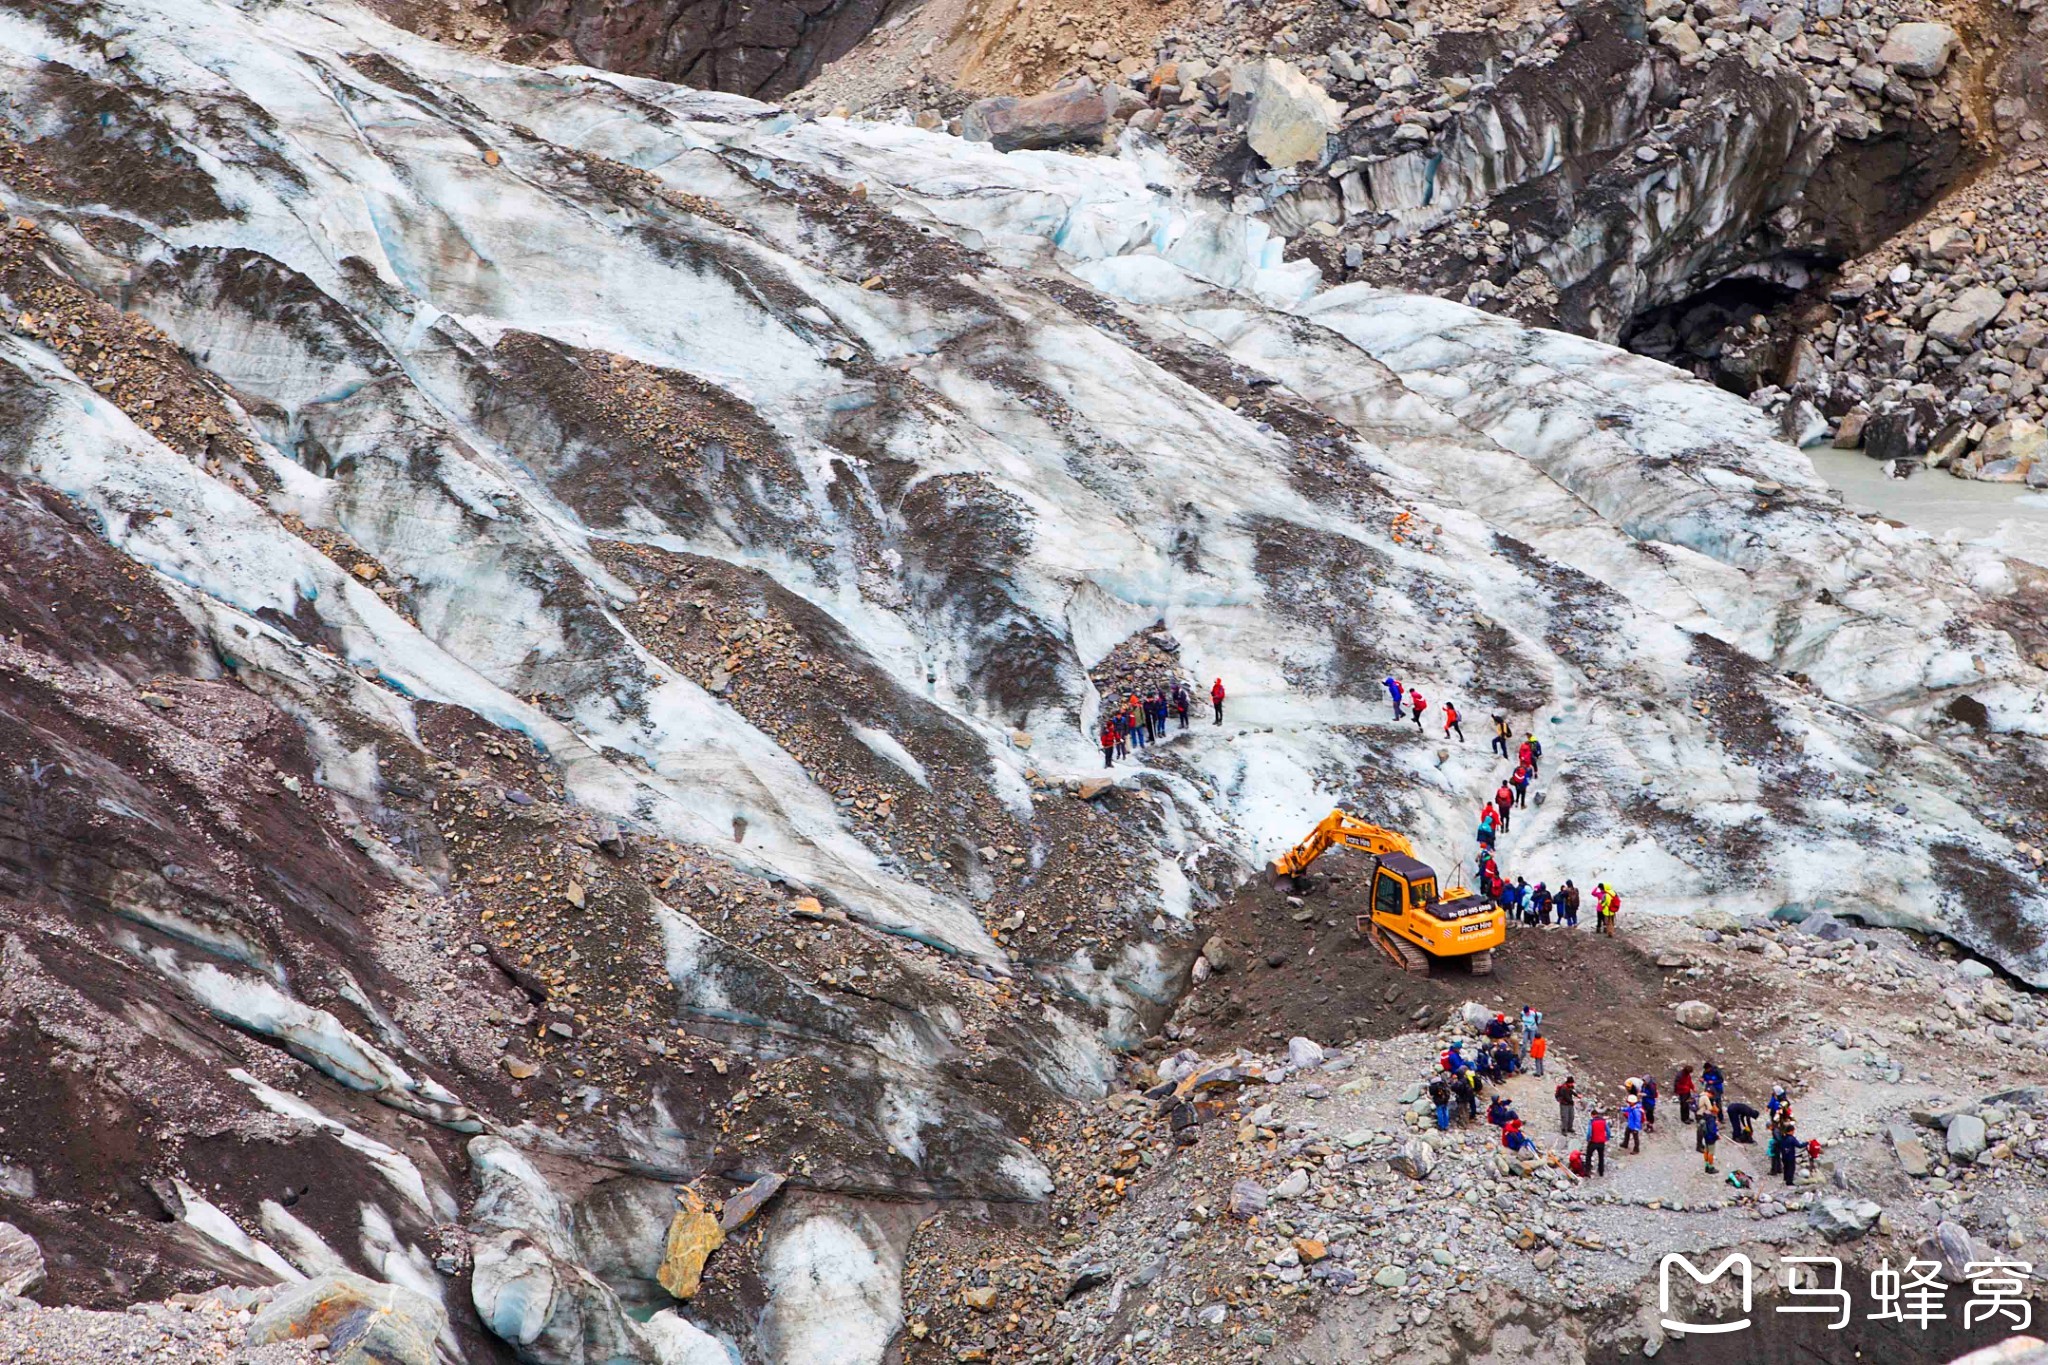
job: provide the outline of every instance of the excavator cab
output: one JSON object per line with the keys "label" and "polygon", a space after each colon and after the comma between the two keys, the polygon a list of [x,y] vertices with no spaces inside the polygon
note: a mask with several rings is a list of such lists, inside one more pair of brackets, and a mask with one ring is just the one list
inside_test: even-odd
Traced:
{"label": "excavator cab", "polygon": [[1400,918],[1411,910],[1419,911],[1436,899],[1436,882],[1434,870],[1414,859],[1397,854],[1381,856],[1374,875],[1372,899],[1374,917]]}

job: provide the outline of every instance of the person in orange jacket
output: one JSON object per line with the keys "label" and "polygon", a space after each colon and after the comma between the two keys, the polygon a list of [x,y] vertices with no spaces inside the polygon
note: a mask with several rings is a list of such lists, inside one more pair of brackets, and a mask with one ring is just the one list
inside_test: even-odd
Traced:
{"label": "person in orange jacket", "polygon": [[1214,709],[1214,724],[1219,727],[1223,722],[1224,701],[1226,693],[1224,685],[1219,677],[1214,680],[1211,691],[1211,696]]}
{"label": "person in orange jacket", "polygon": [[1465,742],[1460,715],[1454,704],[1447,701],[1444,705],[1444,737],[1448,738],[1455,730],[1461,743]]}
{"label": "person in orange jacket", "polygon": [[1538,1032],[1530,1043],[1528,1049],[1534,1075],[1540,1077],[1544,1075],[1544,1063],[1547,1052],[1547,1041],[1544,1035]]}

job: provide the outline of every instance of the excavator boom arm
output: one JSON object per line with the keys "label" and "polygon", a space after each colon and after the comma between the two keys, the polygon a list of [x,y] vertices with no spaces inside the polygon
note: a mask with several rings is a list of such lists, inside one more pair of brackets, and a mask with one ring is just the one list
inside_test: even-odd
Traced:
{"label": "excavator boom arm", "polygon": [[1367,824],[1339,808],[1323,819],[1307,837],[1272,865],[1272,874],[1276,878],[1300,875],[1333,845],[1340,845],[1376,855],[1395,853],[1414,856],[1414,847],[1407,837],[1398,832]]}

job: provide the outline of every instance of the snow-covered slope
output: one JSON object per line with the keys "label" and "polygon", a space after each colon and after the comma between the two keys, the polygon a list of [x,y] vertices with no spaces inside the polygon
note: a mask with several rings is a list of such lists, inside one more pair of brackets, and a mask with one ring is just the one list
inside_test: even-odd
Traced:
{"label": "snow-covered slope", "polygon": [[[308,726],[330,787],[374,810],[381,756],[421,735],[421,709],[447,703],[538,745],[571,805],[759,874],[859,924],[940,950],[932,979],[1021,980],[1068,1005],[1007,1024],[1034,1085],[1084,1092],[1190,959],[1200,907],[1339,801],[1408,831],[1445,866],[1467,854],[1476,804],[1499,778],[1484,741],[1496,709],[1543,737],[1546,798],[1504,845],[1510,873],[1617,882],[1634,912],[1819,908],[1934,926],[2046,982],[2048,899],[2010,831],[2039,817],[2042,580],[1993,554],[1850,514],[1747,406],[1649,361],[1440,301],[1320,283],[1259,226],[1192,198],[1188,175],[1141,139],[1111,157],[1011,154],[906,127],[802,119],[760,104],[588,71],[505,68],[433,47],[339,3],[104,0],[0,8],[0,76],[9,87],[0,391],[13,422],[0,457],[12,477],[66,494],[196,622],[228,668]],[[1028,1199],[1045,1178],[1026,1153],[991,1137],[963,1188],[925,1146],[955,1102],[934,1078],[969,1025],[953,1014],[824,1024],[811,987],[720,934],[716,901],[664,883],[656,954],[692,1017],[853,1045],[874,1065],[875,1125],[919,1194]],[[1075,800],[1069,784],[1100,772],[1094,668],[1159,622],[1197,685],[1226,680],[1229,720],[1178,737],[1105,803]],[[1469,744],[1387,720],[1386,673],[1464,711]],[[203,1004],[205,937],[182,925],[183,947],[134,957]],[[814,1339],[785,1297],[782,1338]],[[406,849],[365,844],[406,876]]]}

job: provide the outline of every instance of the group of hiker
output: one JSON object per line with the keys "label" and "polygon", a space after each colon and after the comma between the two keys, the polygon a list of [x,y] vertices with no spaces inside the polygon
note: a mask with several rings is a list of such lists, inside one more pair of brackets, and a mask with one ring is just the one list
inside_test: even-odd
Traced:
{"label": "group of hiker", "polygon": [[[1106,703],[1098,742],[1103,754],[1105,768],[1113,767],[1116,759],[1127,757],[1133,750],[1163,741],[1177,719],[1177,729],[1184,731],[1190,727],[1191,696],[1186,682],[1176,678],[1169,684],[1161,683],[1145,694],[1132,693],[1120,704]],[[1215,725],[1222,725],[1226,690],[1219,676],[1210,689]]]}
{"label": "group of hiker", "polygon": [[[1481,1038],[1474,1041],[1472,1054],[1467,1055],[1465,1040],[1453,1040],[1439,1058],[1438,1074],[1429,1082],[1428,1091],[1438,1131],[1448,1131],[1455,1115],[1459,1124],[1478,1121],[1480,1096],[1488,1085],[1499,1087],[1507,1078],[1527,1068],[1535,1075],[1543,1076],[1548,1044],[1542,1031],[1542,1013],[1525,1006],[1517,1023],[1510,1023],[1503,1012],[1487,1023]],[[1502,1131],[1502,1142],[1509,1150],[1533,1149],[1534,1145],[1505,1095],[1497,1092],[1486,1108],[1486,1121]]]}
{"label": "group of hiker", "polygon": [[[1481,849],[1478,878],[1483,892],[1506,912],[1510,922],[1528,925],[1578,927],[1582,898],[1582,891],[1569,877],[1554,891],[1541,881],[1532,886],[1521,876],[1509,884],[1496,868],[1489,850]],[[1596,931],[1612,937],[1621,899],[1619,893],[1603,881],[1593,888],[1592,897]]]}
{"label": "group of hiker", "polygon": [[[1498,1089],[1507,1078],[1525,1070],[1542,1077],[1548,1048],[1542,1012],[1525,1005],[1517,1022],[1498,1012],[1472,1044],[1457,1038],[1439,1055],[1437,1071],[1427,1088],[1438,1131],[1479,1120],[1484,1089],[1496,1087],[1484,1110],[1485,1121],[1499,1131],[1500,1146],[1512,1152],[1536,1152],[1536,1145],[1507,1095]],[[1752,1105],[1725,1101],[1725,1078],[1717,1063],[1708,1059],[1696,1073],[1692,1065],[1680,1066],[1672,1083],[1681,1125],[1691,1125],[1706,1174],[1718,1174],[1718,1145],[1724,1135],[1737,1144],[1754,1144],[1756,1120],[1765,1118],[1770,1174],[1794,1185],[1803,1155],[1810,1177],[1823,1150],[1818,1139],[1801,1142],[1791,1101],[1783,1085],[1774,1086],[1763,1116]],[[1568,1073],[1554,1089],[1562,1135],[1578,1142],[1568,1151],[1566,1166],[1575,1176],[1605,1176],[1609,1143],[1619,1151],[1640,1155],[1645,1134],[1655,1134],[1660,1091],[1656,1076],[1627,1077],[1616,1114],[1594,1104],[1582,1132],[1577,1125],[1578,1090],[1576,1078]],[[1747,1172],[1730,1172],[1730,1180],[1747,1186]]]}
{"label": "group of hiker", "polygon": [[[1747,1103],[1725,1101],[1725,1077],[1715,1062],[1708,1059],[1696,1074],[1690,1063],[1679,1068],[1671,1087],[1679,1106],[1679,1123],[1693,1127],[1696,1148],[1707,1174],[1718,1174],[1719,1143],[1724,1135],[1737,1144],[1754,1144],[1758,1111]],[[1584,1135],[1584,1144],[1570,1153],[1567,1166],[1578,1176],[1605,1175],[1605,1156],[1616,1126],[1620,1129],[1620,1150],[1640,1154],[1644,1133],[1655,1134],[1659,1089],[1655,1075],[1626,1078],[1618,1116],[1611,1116],[1599,1106],[1592,1107]],[[1817,1166],[1822,1147],[1817,1138],[1802,1143],[1790,1099],[1783,1085],[1777,1085],[1768,1100],[1767,1146],[1770,1175],[1781,1176],[1788,1187],[1796,1182],[1801,1156],[1805,1157],[1809,1176]],[[1576,1081],[1569,1074],[1555,1090],[1562,1134],[1575,1135]],[[1730,1172],[1730,1180],[1746,1187],[1750,1179],[1747,1172]]]}

